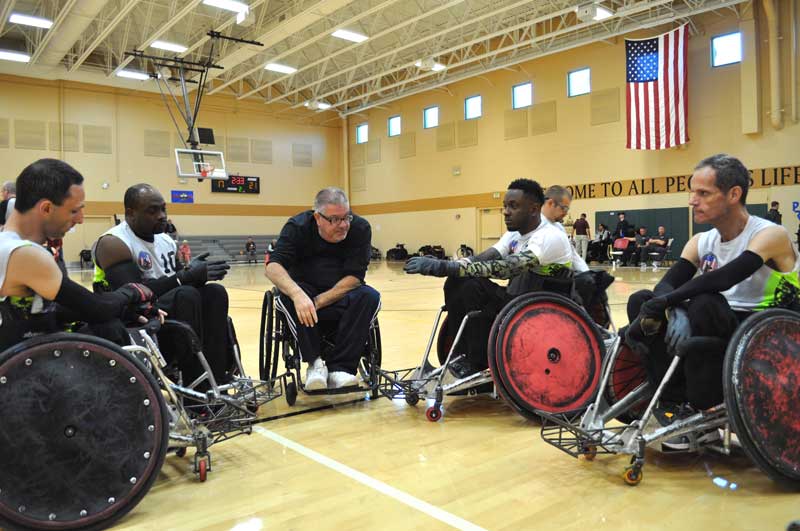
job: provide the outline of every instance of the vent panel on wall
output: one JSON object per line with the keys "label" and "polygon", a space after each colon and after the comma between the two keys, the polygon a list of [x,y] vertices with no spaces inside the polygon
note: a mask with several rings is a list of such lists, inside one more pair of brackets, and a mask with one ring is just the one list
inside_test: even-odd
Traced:
{"label": "vent panel on wall", "polygon": [[251,139],[250,144],[251,148],[252,160],[253,163],[266,164],[272,164],[273,161],[272,140]]}
{"label": "vent panel on wall", "polygon": [[8,148],[10,140],[9,125],[9,119],[5,118],[0,118],[0,148]]}
{"label": "vent panel on wall", "polygon": [[370,140],[366,143],[366,158],[368,163],[372,164],[381,162],[381,142],[379,138],[374,139]]}
{"label": "vent panel on wall", "polygon": [[350,149],[349,158],[351,167],[359,167],[364,165],[366,160],[366,152],[364,144],[351,144]]}
{"label": "vent panel on wall", "polygon": [[43,121],[27,120],[14,119],[15,148],[20,149],[34,149],[43,150],[47,149],[46,142],[46,123]]}
{"label": "vent panel on wall", "polygon": [[436,129],[436,136],[437,150],[440,151],[452,150],[455,146],[455,126],[453,122],[447,122],[449,123],[440,124]]}
{"label": "vent panel on wall", "polygon": [[306,144],[292,143],[292,154],[293,166],[298,167],[312,167],[312,144]]}
{"label": "vent panel on wall", "polygon": [[249,139],[241,137],[227,137],[227,148],[225,155],[226,160],[232,162],[250,162],[249,147]]}
{"label": "vent panel on wall", "polygon": [[530,111],[531,135],[536,135],[554,132],[557,130],[556,101],[549,101],[533,105]]}
{"label": "vent panel on wall", "polygon": [[366,168],[362,166],[363,167],[352,168],[350,172],[350,179],[351,191],[367,191],[366,180]]}
{"label": "vent panel on wall", "polygon": [[76,152],[80,150],[80,145],[79,141],[80,131],[78,124],[68,123],[61,124],[58,122],[48,122],[49,150],[53,151]]}
{"label": "vent panel on wall", "polygon": [[171,139],[169,131],[153,130],[144,130],[144,155],[150,157],[159,157],[166,158],[170,157],[170,141]]}
{"label": "vent panel on wall", "polygon": [[593,92],[591,94],[591,125],[598,125],[608,123],[616,122],[620,120],[620,104],[619,87]]}
{"label": "vent panel on wall", "polygon": [[458,147],[464,147],[473,146],[478,144],[478,120],[463,120],[458,122],[457,127]]}
{"label": "vent panel on wall", "polygon": [[506,140],[520,138],[528,136],[528,118],[529,108],[524,108],[522,109],[518,109],[506,110],[504,114],[504,137]]}
{"label": "vent panel on wall", "polygon": [[405,158],[414,157],[416,154],[416,149],[415,132],[409,132],[407,133],[402,133],[399,138],[399,158]]}
{"label": "vent panel on wall", "polygon": [[111,135],[111,127],[90,125],[82,125],[83,147],[83,153],[112,154]]}

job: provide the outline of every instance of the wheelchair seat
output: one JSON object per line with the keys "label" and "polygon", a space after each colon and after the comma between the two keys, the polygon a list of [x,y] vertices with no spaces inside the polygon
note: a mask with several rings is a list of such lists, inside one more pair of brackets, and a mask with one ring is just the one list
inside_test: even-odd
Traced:
{"label": "wheelchair seat", "polygon": [[[290,406],[294,405],[299,391],[314,395],[328,395],[370,391],[373,399],[378,397],[378,373],[381,362],[381,349],[380,328],[378,320],[379,305],[371,322],[369,333],[358,369],[362,384],[335,389],[307,390],[301,377],[302,359],[296,332],[297,326],[281,300],[281,295],[277,288],[265,292],[262,303],[259,349],[259,369],[261,378],[270,381],[281,380],[287,402]],[[331,321],[321,321],[318,325],[321,329],[321,354],[322,358],[336,346],[337,322]],[[278,363],[279,357],[283,359],[285,369],[284,373],[279,373]]]}

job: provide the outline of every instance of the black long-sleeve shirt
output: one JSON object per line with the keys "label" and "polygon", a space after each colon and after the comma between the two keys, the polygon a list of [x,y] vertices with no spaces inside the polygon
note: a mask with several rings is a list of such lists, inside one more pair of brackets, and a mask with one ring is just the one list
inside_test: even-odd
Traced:
{"label": "black long-sleeve shirt", "polygon": [[355,215],[345,239],[337,243],[327,242],[320,237],[318,227],[313,215],[313,211],[309,210],[290,218],[281,231],[280,235],[274,250],[270,255],[270,262],[280,263],[295,282],[306,282],[321,290],[328,290],[345,276],[353,275],[363,282],[370,259],[371,249],[371,228],[368,222],[362,217]]}

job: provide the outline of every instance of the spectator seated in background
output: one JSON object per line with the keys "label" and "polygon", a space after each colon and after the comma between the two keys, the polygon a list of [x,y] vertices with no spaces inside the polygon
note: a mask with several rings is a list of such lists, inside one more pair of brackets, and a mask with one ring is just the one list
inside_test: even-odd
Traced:
{"label": "spectator seated in background", "polygon": [[639,259],[641,254],[647,246],[650,238],[647,235],[647,228],[644,226],[640,226],[634,236],[626,238],[632,242],[625,251],[622,260],[624,265],[639,265]]}
{"label": "spectator seated in background", "polygon": [[768,212],[766,216],[766,219],[778,225],[782,225],[782,215],[779,211],[779,201],[772,201]]}
{"label": "spectator seated in background", "polygon": [[601,222],[598,226],[594,239],[589,243],[587,261],[596,261],[602,264],[608,257],[608,246],[613,243],[611,234],[606,225]]}
{"label": "spectator seated in background", "polygon": [[670,238],[667,234],[664,226],[659,226],[657,235],[649,239],[647,243],[640,251],[639,260],[641,264],[646,264],[650,254],[651,253],[659,253],[652,259],[655,261],[662,261],[667,251],[667,246]]}
{"label": "spectator seated in background", "polygon": [[256,253],[256,243],[254,242],[252,237],[248,237],[248,238],[245,244],[245,249],[244,249],[247,262],[248,263],[252,262],[255,263],[257,262]]}
{"label": "spectator seated in background", "polygon": [[187,269],[191,261],[191,248],[189,244],[188,240],[183,240],[178,250],[178,259],[183,269]]}

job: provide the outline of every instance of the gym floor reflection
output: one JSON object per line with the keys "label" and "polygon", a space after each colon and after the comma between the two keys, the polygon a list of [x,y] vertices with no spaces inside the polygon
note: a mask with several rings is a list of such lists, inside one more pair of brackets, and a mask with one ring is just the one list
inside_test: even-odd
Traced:
{"label": "gym floor reflection", "polygon": [[[361,396],[313,397],[301,394],[292,408],[281,397],[262,408],[259,414],[265,418],[337,403],[342,406],[260,423],[254,434],[212,446],[213,468],[206,483],[199,483],[191,470],[191,451],[184,459],[170,454],[154,487],[133,511],[117,524],[118,529],[186,529],[254,531],[261,529],[581,529],[784,529],[789,521],[800,518],[800,497],[780,488],[741,455],[666,455],[649,450],[644,480],[638,487],[626,486],[620,476],[629,459],[623,456],[600,456],[593,462],[573,459],[540,440],[538,424],[522,417],[490,396],[445,398],[445,416],[438,424],[426,421],[423,402],[413,408],[401,400],[382,399],[343,404]],[[384,367],[391,369],[417,365],[425,348],[436,312],[442,303],[442,279],[404,275],[401,263],[372,263],[366,281],[382,293],[381,325]],[[235,265],[225,280],[246,370],[257,378],[258,336],[263,292],[272,287],[263,274],[263,265]],[[612,272],[618,279],[608,290],[616,326],[625,325],[625,303],[632,292],[654,285],[663,273],[624,268]],[[92,284],[89,271],[70,275],[85,285]]]}

